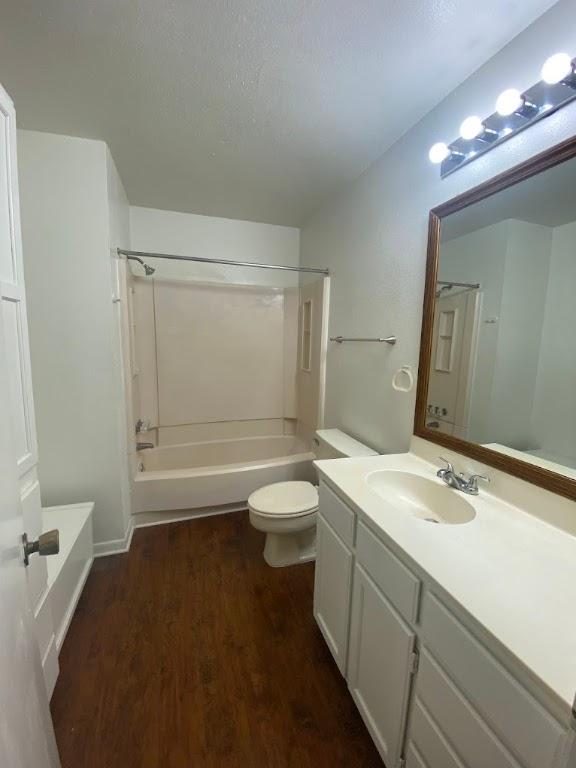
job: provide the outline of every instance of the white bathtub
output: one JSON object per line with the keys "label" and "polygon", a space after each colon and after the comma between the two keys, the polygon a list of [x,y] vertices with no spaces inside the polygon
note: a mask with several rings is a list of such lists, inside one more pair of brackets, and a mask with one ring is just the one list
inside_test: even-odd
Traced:
{"label": "white bathtub", "polygon": [[139,457],[144,469],[136,474],[134,481],[135,508],[138,513],[145,513],[195,509],[199,512],[219,507],[244,505],[249,495],[263,485],[289,480],[314,480],[312,462],[314,455],[302,440],[291,435],[234,439],[165,446],[141,451]]}

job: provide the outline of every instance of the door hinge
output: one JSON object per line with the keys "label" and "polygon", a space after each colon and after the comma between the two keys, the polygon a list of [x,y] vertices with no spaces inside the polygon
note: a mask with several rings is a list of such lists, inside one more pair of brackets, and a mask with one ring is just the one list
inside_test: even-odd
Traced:
{"label": "door hinge", "polygon": [[414,650],[411,655],[410,668],[410,673],[414,675],[417,671],[419,666],[419,657],[420,655],[418,650]]}

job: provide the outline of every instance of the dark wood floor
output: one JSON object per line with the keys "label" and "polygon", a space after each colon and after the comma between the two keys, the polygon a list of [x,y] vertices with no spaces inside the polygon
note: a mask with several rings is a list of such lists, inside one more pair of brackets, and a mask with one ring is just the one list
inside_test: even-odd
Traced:
{"label": "dark wood floor", "polygon": [[136,530],[130,554],[96,559],[60,656],[61,671],[51,705],[63,768],[298,768],[383,766],[312,617],[313,564],[272,570],[262,559],[263,535],[250,527],[246,512]]}

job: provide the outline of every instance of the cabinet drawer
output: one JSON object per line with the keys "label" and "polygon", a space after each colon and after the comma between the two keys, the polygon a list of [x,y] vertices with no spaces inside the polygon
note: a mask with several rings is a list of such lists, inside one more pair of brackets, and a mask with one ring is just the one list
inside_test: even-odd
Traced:
{"label": "cabinet drawer", "polygon": [[415,622],[417,618],[420,587],[420,581],[367,527],[359,521],[357,532],[356,556],[358,561],[400,613],[409,621]]}
{"label": "cabinet drawer", "polygon": [[338,497],[325,483],[321,483],[319,491],[319,509],[322,515],[330,524],[343,541],[348,546],[353,547],[354,539],[355,513],[342,501]]}
{"label": "cabinet drawer", "polygon": [[449,671],[452,679],[494,731],[528,768],[548,768],[553,765],[555,753],[563,736],[563,728],[540,704],[471,634],[434,596],[427,594],[423,605],[421,621],[423,639],[443,666]]}
{"label": "cabinet drawer", "polygon": [[[416,703],[410,729],[410,737],[430,768],[506,768],[520,768],[520,764],[502,744],[426,650],[422,650],[416,685]],[[426,711],[433,713],[434,720]]]}
{"label": "cabinet drawer", "polygon": [[415,754],[414,765],[424,765],[428,768],[466,768],[445,738],[431,716],[424,707],[421,700],[417,699],[414,703],[410,722],[409,747],[407,751],[407,768],[412,764],[409,758],[412,750]]}

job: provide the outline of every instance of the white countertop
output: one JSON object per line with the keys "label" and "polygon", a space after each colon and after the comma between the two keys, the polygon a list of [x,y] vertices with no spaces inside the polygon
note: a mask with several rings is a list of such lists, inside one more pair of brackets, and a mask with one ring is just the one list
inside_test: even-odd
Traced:
{"label": "white countertop", "polygon": [[528,669],[532,676],[543,685],[562,711],[570,712],[576,691],[576,538],[481,489],[479,495],[463,497],[476,509],[476,517],[471,522],[457,525],[434,525],[397,510],[365,483],[368,473],[385,469],[412,472],[444,485],[435,475],[437,467],[412,453],[394,455],[322,461],[315,462],[319,471],[366,520],[384,533]]}

